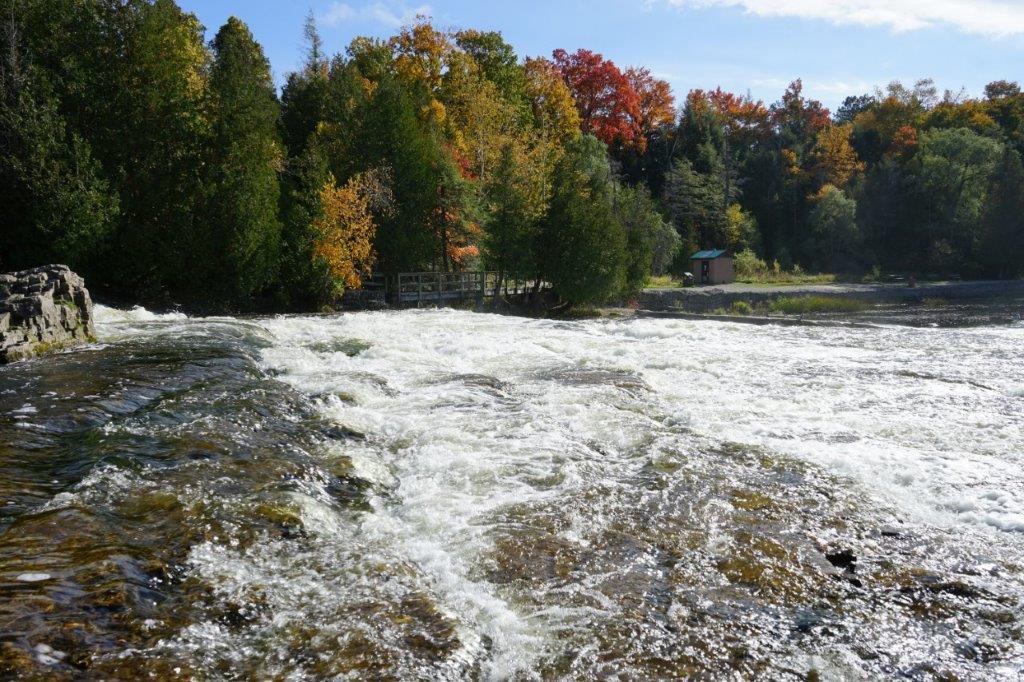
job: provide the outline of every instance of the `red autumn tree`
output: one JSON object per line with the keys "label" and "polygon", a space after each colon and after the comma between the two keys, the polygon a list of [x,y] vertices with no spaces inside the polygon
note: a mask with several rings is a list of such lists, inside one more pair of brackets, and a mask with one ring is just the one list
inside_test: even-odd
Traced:
{"label": "red autumn tree", "polygon": [[723,90],[719,87],[707,93],[707,98],[717,112],[730,137],[732,142],[748,146],[759,140],[766,139],[771,133],[771,115],[767,107],[759,100],[755,101],[749,96],[740,96]]}
{"label": "red autumn tree", "polygon": [[564,50],[554,50],[553,60],[574,97],[580,116],[582,129],[592,134],[610,146],[635,147],[642,150],[645,144],[641,128],[642,115],[639,96],[624,73],[611,60],[606,60],[599,54],[582,49],[571,55]]}
{"label": "red autumn tree", "polygon": [[803,94],[803,87],[802,80],[797,79],[786,89],[781,101],[773,106],[771,111],[775,124],[782,130],[802,140],[813,140],[821,130],[831,123],[831,116],[829,110],[816,100],[806,99]]}
{"label": "red autumn tree", "polygon": [[660,127],[674,124],[676,116],[675,100],[668,82],[654,78],[647,68],[631,68],[624,72],[630,85],[637,94],[640,112],[640,128],[645,135]]}

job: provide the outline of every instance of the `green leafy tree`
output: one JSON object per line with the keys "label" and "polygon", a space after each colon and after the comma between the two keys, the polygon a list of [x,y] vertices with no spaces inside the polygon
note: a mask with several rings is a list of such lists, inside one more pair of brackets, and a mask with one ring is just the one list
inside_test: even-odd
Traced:
{"label": "green leafy tree", "polygon": [[500,94],[515,110],[522,121],[530,120],[531,114],[530,103],[527,92],[527,78],[525,72],[518,62],[518,58],[513,47],[504,40],[500,32],[487,32],[469,29],[461,31],[455,35],[456,44],[476,62],[485,78],[494,84]]}
{"label": "green leafy tree", "polygon": [[726,244],[728,249],[734,253],[738,253],[745,250],[754,250],[755,252],[761,248],[761,238],[756,220],[750,212],[744,210],[740,204],[735,203],[730,205],[726,213]]}
{"label": "green leafy tree", "polygon": [[625,186],[618,189],[615,198],[615,209],[616,217],[626,236],[626,265],[624,294],[634,293],[645,285],[652,274],[663,274],[681,247],[681,242],[675,230],[664,220],[645,186]]}
{"label": "green leafy tree", "polygon": [[207,223],[205,260],[208,266],[208,283],[217,287],[217,297],[229,301],[244,302],[270,284],[275,274],[281,228],[278,218],[279,183],[278,176],[282,161],[282,153],[277,131],[279,109],[268,63],[261,48],[243,22],[232,16],[211,42],[215,55],[210,78],[210,116],[213,129],[206,174],[206,191],[209,198],[205,218]]}
{"label": "green leafy tree", "polygon": [[856,201],[849,197],[840,189],[827,184],[822,190],[810,215],[810,243],[806,246],[814,264],[819,270],[844,271],[855,268],[858,262],[861,242],[861,235],[857,220],[857,210]]}
{"label": "green leafy tree", "polygon": [[1002,277],[1014,277],[1024,273],[1024,166],[1019,153],[1008,145],[991,180],[982,222],[982,235],[979,258],[992,274]]}
{"label": "green leafy tree", "polygon": [[991,177],[1003,152],[1002,144],[964,128],[932,130],[922,134],[918,156],[917,190],[922,208],[921,221],[918,226],[921,243],[919,250],[931,250],[935,256],[930,264],[935,268],[941,268],[970,266],[980,232],[979,228]]}

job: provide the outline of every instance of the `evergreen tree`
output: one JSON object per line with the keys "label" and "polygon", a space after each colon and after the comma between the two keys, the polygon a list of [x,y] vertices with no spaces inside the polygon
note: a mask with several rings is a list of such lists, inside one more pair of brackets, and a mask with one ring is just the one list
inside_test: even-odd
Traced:
{"label": "evergreen tree", "polygon": [[210,80],[210,114],[212,133],[206,170],[205,259],[210,284],[219,287],[211,296],[226,301],[244,302],[270,284],[275,274],[281,228],[278,218],[279,185],[277,176],[281,165],[281,150],[277,132],[279,110],[267,60],[246,25],[232,16],[212,41],[214,57]]}
{"label": "evergreen tree", "polygon": [[307,146],[301,155],[289,160],[282,186],[282,228],[280,274],[281,295],[286,306],[313,309],[323,302],[324,292],[331,289],[329,273],[325,265],[319,262],[313,257],[316,241],[315,223],[324,217],[324,209],[320,197],[321,190],[331,177],[327,162],[319,144],[314,143]]}
{"label": "evergreen tree", "polygon": [[97,252],[111,229],[117,214],[118,204],[86,142],[69,128],[58,110],[58,103],[39,69],[24,60],[18,25],[9,16],[0,37],[0,164],[0,270],[19,269],[57,261],[90,272]]}
{"label": "evergreen tree", "polygon": [[623,289],[626,279],[626,238],[613,210],[613,187],[606,146],[589,133],[571,143],[554,170],[551,207],[543,222],[538,242],[538,260],[543,276],[552,286],[556,294],[570,305],[603,302]]}
{"label": "evergreen tree", "polygon": [[320,122],[327,120],[328,112],[329,70],[321,39],[312,14],[306,20],[304,35],[306,46],[306,60],[301,71],[290,74],[282,91],[281,112],[282,137],[290,155],[297,156],[301,154],[309,137],[313,133]]}
{"label": "evergreen tree", "polygon": [[152,3],[138,3],[125,37],[127,47],[119,69],[125,93],[115,101],[116,115],[102,139],[120,138],[106,147],[104,163],[115,178],[123,212],[106,268],[113,277],[113,286],[154,297],[163,292],[185,293],[194,280],[192,257],[203,238],[197,219],[202,208],[202,182],[203,150],[211,133],[204,110],[210,55],[203,41],[202,28],[195,16],[183,13],[172,0],[156,0]]}
{"label": "evergreen tree", "polygon": [[723,248],[728,240],[726,214],[723,209],[724,190],[718,174],[701,174],[687,158],[678,159],[666,180],[665,202],[676,228],[688,251],[704,248]]}
{"label": "evergreen tree", "polygon": [[538,230],[538,222],[547,206],[547,197],[543,185],[543,170],[525,163],[513,144],[509,143],[503,149],[499,162],[492,175],[487,191],[490,212],[485,241],[485,261],[489,267],[499,271],[496,286],[500,289],[503,279],[507,276],[523,278],[536,274],[535,247]]}
{"label": "evergreen tree", "polygon": [[413,98],[397,78],[387,76],[374,87],[372,95],[358,113],[358,133],[355,137],[353,154],[363,164],[359,171],[375,168],[388,169],[393,178],[394,213],[380,217],[375,244],[380,270],[386,273],[424,270],[440,266],[441,239],[438,230],[443,199],[440,191],[445,171],[445,152],[435,135],[418,116]]}
{"label": "evergreen tree", "polygon": [[626,274],[624,294],[632,294],[641,289],[654,272],[657,258],[659,274],[663,274],[667,265],[675,257],[681,246],[681,241],[673,228],[667,224],[658,211],[645,186],[625,186],[618,189],[615,199],[615,211],[617,219],[626,236]]}

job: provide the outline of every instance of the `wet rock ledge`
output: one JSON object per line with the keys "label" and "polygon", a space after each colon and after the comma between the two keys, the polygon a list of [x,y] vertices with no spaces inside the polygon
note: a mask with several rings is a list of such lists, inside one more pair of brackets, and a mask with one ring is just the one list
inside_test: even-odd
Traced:
{"label": "wet rock ledge", "polygon": [[48,265],[24,271],[0,275],[0,364],[13,362],[94,340],[95,333],[92,301],[82,278],[63,265]]}

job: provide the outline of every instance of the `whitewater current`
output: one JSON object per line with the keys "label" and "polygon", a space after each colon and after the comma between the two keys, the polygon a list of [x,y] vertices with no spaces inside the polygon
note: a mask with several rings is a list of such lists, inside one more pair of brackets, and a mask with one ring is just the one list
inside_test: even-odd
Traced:
{"label": "whitewater current", "polygon": [[98,308],[98,345],[0,370],[0,674],[41,678],[290,679],[753,679],[1014,679],[1024,675],[1024,326],[1018,324],[940,327],[895,324],[783,326],[666,319],[555,321],[446,310],[245,318],[200,318]]}

